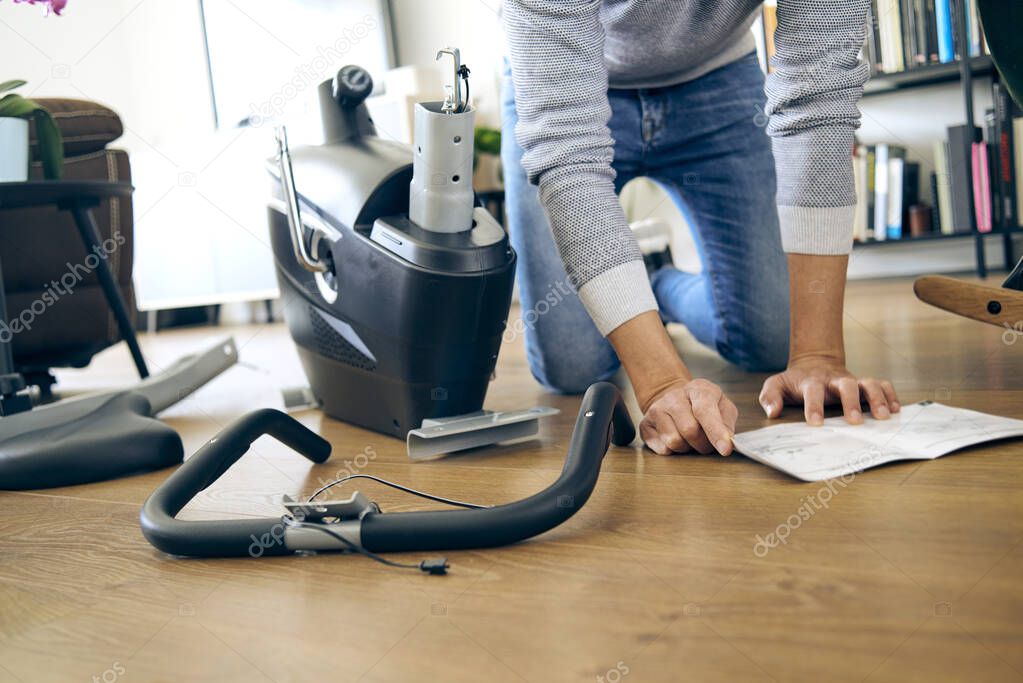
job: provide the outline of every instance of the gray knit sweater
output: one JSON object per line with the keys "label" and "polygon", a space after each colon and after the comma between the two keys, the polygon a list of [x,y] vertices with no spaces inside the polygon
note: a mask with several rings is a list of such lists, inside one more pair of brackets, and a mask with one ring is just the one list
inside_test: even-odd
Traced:
{"label": "gray knit sweater", "polygon": [[[605,335],[634,316],[657,308],[639,252],[613,188],[613,142],[607,126],[610,116],[607,89],[667,86],[687,82],[739,58],[753,49],[750,26],[761,4],[752,0],[505,0],[502,13],[507,34],[519,120],[515,135],[525,151],[523,163],[531,181],[537,183],[562,259],[598,329]],[[854,193],[851,157],[854,130],[859,124],[858,103],[869,69],[857,59],[866,29],[870,0],[778,0],[775,67],[766,84],[768,122],[778,174],[777,201],[785,251],[810,254],[845,254],[851,249]]]}

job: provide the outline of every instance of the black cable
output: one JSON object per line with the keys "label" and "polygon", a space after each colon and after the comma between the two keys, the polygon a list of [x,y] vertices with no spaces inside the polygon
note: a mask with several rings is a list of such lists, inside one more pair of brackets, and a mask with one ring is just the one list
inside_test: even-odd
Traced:
{"label": "black cable", "polygon": [[449,565],[444,557],[436,558],[429,560],[424,560],[416,564],[398,562],[387,559],[352,542],[341,534],[331,529],[327,525],[302,522],[285,516],[282,520],[286,526],[319,530],[340,541],[351,551],[388,566],[420,570],[426,573],[440,575],[445,574]]}
{"label": "black cable", "polygon": [[470,106],[470,89],[468,76],[469,76],[470,71],[467,66],[463,64],[457,73],[462,77],[466,91],[466,96],[461,108],[458,113],[464,113],[466,109]]}
{"label": "black cable", "polygon": [[494,507],[490,505],[483,505],[450,499],[420,491],[411,488],[373,475],[363,474],[353,474],[333,481],[320,488],[309,497],[307,502],[311,503],[318,496],[330,488],[356,478],[365,478],[396,489],[412,495],[444,504],[472,509],[482,509]]}
{"label": "black cable", "polygon": [[[402,563],[389,560],[352,542],[324,524],[302,522],[286,516],[284,521],[287,525],[300,528],[309,528],[321,531],[342,542],[345,547],[368,558],[391,567],[416,569],[432,575],[445,575],[449,566],[445,557],[424,560],[417,564]],[[332,487],[342,484],[353,479],[364,478],[396,489],[406,493],[444,504],[472,509],[481,509],[493,507],[489,505],[482,505],[450,499],[420,491],[373,475],[363,474],[353,474],[328,483],[309,496],[306,503],[313,503],[315,498]]]}

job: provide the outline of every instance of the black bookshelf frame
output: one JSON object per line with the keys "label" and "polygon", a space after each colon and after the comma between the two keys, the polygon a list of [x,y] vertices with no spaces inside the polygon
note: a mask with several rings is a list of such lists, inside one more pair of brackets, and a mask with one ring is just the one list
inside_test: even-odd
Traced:
{"label": "black bookshelf frame", "polygon": [[993,229],[992,231],[976,233],[972,232],[944,233],[927,233],[914,237],[904,237],[897,239],[889,239],[879,240],[872,238],[854,242],[854,248],[870,247],[888,245],[900,245],[908,243],[930,242],[942,240],[950,240],[979,237],[981,239],[1000,235],[1012,237],[1013,231],[1006,231],[1002,229]]}
{"label": "black bookshelf frame", "polygon": [[[864,87],[864,97],[889,94],[904,90],[957,81],[961,79],[961,59],[950,62],[921,65],[903,71],[890,73],[879,73],[871,76]],[[989,54],[968,58],[970,70],[973,77],[992,76],[995,72],[995,68]]]}
{"label": "black bookshelf frame", "polygon": [[[963,97],[965,114],[965,125],[971,134],[966,139],[965,158],[968,162],[965,169],[966,191],[966,201],[969,213],[970,230],[974,235],[975,254],[977,275],[982,279],[987,277],[987,269],[984,239],[978,229],[975,212],[973,166],[969,161],[973,156],[972,146],[976,139],[976,125],[973,98],[973,74],[968,64],[968,59],[961,59],[959,65],[961,93]],[[968,55],[969,43],[966,26],[966,4],[964,0],[950,0],[953,26],[953,39],[956,52],[961,55]]]}

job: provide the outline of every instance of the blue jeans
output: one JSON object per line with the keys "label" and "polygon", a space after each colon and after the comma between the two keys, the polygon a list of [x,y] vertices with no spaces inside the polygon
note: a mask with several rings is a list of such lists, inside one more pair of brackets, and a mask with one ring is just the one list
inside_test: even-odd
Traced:
{"label": "blue jeans", "polygon": [[[769,139],[764,129],[764,77],[753,54],[693,81],[665,88],[609,91],[617,191],[634,177],[647,176],[664,188],[692,227],[703,269],[700,274],[686,273],[666,265],[652,275],[651,282],[663,320],[684,324],[701,343],[717,351],[725,359],[748,371],[782,370],[788,360],[789,312],[787,263],[782,249],[775,197],[775,167]],[[593,382],[609,378],[620,366],[611,344],[598,332],[578,297],[566,287],[568,279],[535,186],[529,184],[521,162],[523,152],[513,136],[517,117],[510,71],[506,70],[502,92],[502,157],[510,238],[518,256],[517,276],[524,317],[510,329],[524,331],[529,365],[536,379],[550,389],[567,393],[581,392]]]}

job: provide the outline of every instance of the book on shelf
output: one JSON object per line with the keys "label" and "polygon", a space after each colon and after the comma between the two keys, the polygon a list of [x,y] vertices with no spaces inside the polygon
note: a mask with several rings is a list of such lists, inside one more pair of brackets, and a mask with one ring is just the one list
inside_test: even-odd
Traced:
{"label": "book on shelf", "polygon": [[952,206],[951,179],[949,168],[949,154],[948,143],[943,140],[938,140],[933,143],[934,169],[937,200],[936,205],[941,234],[949,235],[955,233]]}
{"label": "book on shelf", "polygon": [[[1023,204],[1023,118],[1012,118],[1012,129],[1015,142],[1013,149],[1013,162],[1016,170],[1015,177],[1015,195],[1017,208]],[[1017,227],[1023,227],[1023,211],[1019,211],[1016,216],[1017,222]]]}
{"label": "book on shelf", "polygon": [[951,191],[952,209],[952,226],[955,233],[972,232],[973,218],[970,207],[971,194],[975,190],[967,178],[967,168],[973,168],[972,150],[974,142],[980,138],[979,128],[961,125],[947,127],[949,183]]}
{"label": "book on shelf", "polygon": [[953,28],[950,0],[936,0],[935,5],[935,13],[936,29],[938,40],[938,54],[940,63],[947,63],[953,61],[955,57],[954,47]]}
{"label": "book on shelf", "polygon": [[875,179],[876,163],[876,147],[869,145],[866,150],[867,195],[866,200],[867,226],[867,238],[873,237],[875,209],[874,210],[875,187],[874,183]]}
{"label": "book on shelf", "polygon": [[906,225],[911,207],[919,206],[919,187],[920,165],[916,162],[908,161],[903,157],[896,156],[889,159],[889,188],[888,217],[886,228],[886,239],[895,240],[901,239],[908,230]]}
{"label": "book on shelf", "polygon": [[937,234],[942,233],[941,220],[941,214],[939,193],[938,178],[937,172],[931,172],[929,180],[930,182],[930,197],[932,210],[930,232]]}
{"label": "book on shelf", "polygon": [[880,61],[881,49],[880,51],[881,39],[877,14],[877,2],[872,2],[869,15],[865,43],[863,47],[862,53],[865,60],[868,64],[871,76],[882,71],[882,67]]}
{"label": "book on shelf", "polygon": [[987,108],[984,115],[984,141],[986,157],[990,197],[990,208],[991,222],[993,226],[1001,226],[1005,224],[1004,207],[1002,200],[1003,193],[1001,186],[999,171],[999,160],[998,137],[996,117],[994,108]]}
{"label": "book on shelf", "polygon": [[902,182],[905,165],[905,159],[894,155],[888,159],[888,183],[889,193],[887,206],[886,229],[886,239],[902,239],[902,205],[903,201]]}
{"label": "book on shelf", "polygon": [[776,4],[770,3],[765,3],[763,7],[762,20],[764,51],[768,74],[772,71],[771,60],[774,56],[776,51],[774,36],[777,25],[777,8]]}
{"label": "book on shelf", "polygon": [[923,5],[919,12],[923,19],[918,25],[918,31],[922,31],[923,35],[921,39],[925,47],[924,56],[924,63],[937,63],[939,60],[939,46],[938,39],[937,24],[934,19],[935,15],[935,0],[921,0]]}
{"label": "book on shelf", "polygon": [[854,212],[853,235],[855,241],[866,241],[870,236],[870,223],[868,216],[869,204],[867,200],[867,194],[872,185],[868,178],[868,154],[866,145],[855,145],[853,155],[853,163],[854,185],[857,201]]}
{"label": "book on shelf", "polygon": [[875,146],[874,187],[874,227],[872,235],[875,240],[900,239],[902,235],[902,222],[904,210],[909,208],[903,205],[904,190],[903,186],[906,152],[904,146],[881,143]]}
{"label": "book on shelf", "polygon": [[1015,227],[1021,225],[1019,217],[1019,197],[1016,187],[1016,174],[1019,167],[1014,157],[1015,145],[1021,143],[1013,130],[1013,114],[1016,107],[1004,85],[996,80],[992,85],[993,107],[991,111],[993,120],[988,132],[989,151],[992,158],[992,175],[996,207],[994,214],[997,218],[997,225],[1003,227]]}
{"label": "book on shelf", "polygon": [[987,150],[987,143],[981,142],[972,142],[971,151],[971,158],[975,223],[976,227],[979,232],[987,233],[992,231],[991,196],[991,188],[989,174],[989,166]]}
{"label": "book on shelf", "polygon": [[888,237],[886,232],[889,184],[888,163],[889,145],[884,142],[875,146],[874,151],[874,213],[872,237],[878,241],[883,241]]}
{"label": "book on shelf", "polygon": [[980,55],[986,51],[986,46],[982,31],[977,0],[965,0],[966,6],[966,30],[968,45],[968,55],[971,57]]}
{"label": "book on shelf", "polygon": [[916,0],[902,0],[900,7],[901,11],[900,22],[902,37],[903,56],[904,68],[909,68],[924,63],[922,50],[918,44],[916,6]]}

